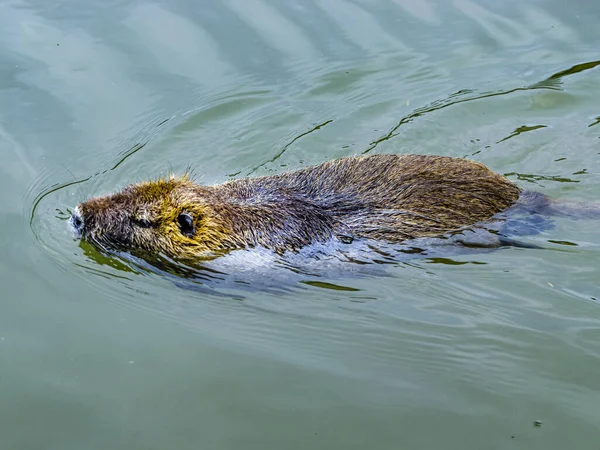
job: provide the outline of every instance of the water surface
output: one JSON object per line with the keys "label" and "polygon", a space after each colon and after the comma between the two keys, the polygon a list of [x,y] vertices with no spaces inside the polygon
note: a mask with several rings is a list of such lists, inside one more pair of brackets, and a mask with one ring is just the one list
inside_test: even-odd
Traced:
{"label": "water surface", "polygon": [[[192,168],[199,182],[216,183],[235,177],[272,174],[343,156],[367,153],[421,153],[472,157],[525,187],[569,199],[596,201],[600,190],[600,5],[593,0],[559,1],[312,0],[132,1],[97,2],[10,0],[0,3],[0,222],[2,226],[0,266],[0,441],[2,449],[333,449],[374,448],[533,449],[596,448],[600,439],[600,309],[599,300],[600,235],[597,222],[558,218],[554,227],[525,239],[545,250],[518,248],[370,265],[355,277],[356,263],[332,270],[313,264],[311,277],[296,274],[288,292],[263,289],[260,277],[249,276],[249,285],[185,290],[169,278],[122,260],[107,258],[75,240],[64,219],[72,207],[89,196],[113,191],[128,183]],[[269,267],[266,278],[287,272],[285,267],[272,268],[266,255],[252,259],[253,267]]]}

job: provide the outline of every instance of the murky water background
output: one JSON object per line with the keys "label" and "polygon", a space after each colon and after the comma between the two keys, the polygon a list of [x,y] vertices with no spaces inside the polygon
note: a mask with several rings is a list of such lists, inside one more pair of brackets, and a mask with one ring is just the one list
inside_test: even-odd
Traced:
{"label": "murky water background", "polygon": [[597,222],[556,219],[555,228],[527,238],[545,250],[511,248],[489,253],[401,261],[356,277],[350,263],[343,281],[317,264],[314,278],[295,279],[289,293],[262,290],[260,282],[286,272],[255,256],[245,260],[248,268],[268,267],[247,286],[186,290],[163,276],[121,261],[105,258],[74,240],[63,219],[70,208],[89,196],[112,191],[128,183],[193,167],[200,182],[215,183],[239,176],[270,174],[350,154],[411,152],[473,157],[524,186],[555,196],[594,201],[600,192],[600,4],[594,0],[556,1],[263,0],[98,2],[0,1],[0,287],[0,449],[364,449],[538,449],[596,449],[600,440],[600,235]]}

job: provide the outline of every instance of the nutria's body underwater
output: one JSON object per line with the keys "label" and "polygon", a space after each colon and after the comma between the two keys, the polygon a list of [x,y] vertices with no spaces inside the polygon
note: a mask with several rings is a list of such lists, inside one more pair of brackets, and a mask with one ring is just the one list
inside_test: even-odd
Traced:
{"label": "nutria's body underwater", "polygon": [[279,175],[235,180],[213,186],[200,186],[185,176],[132,184],[116,194],[92,198],[78,205],[71,219],[77,235],[103,249],[117,248],[144,255],[163,255],[178,259],[205,258],[244,248],[264,247],[278,253],[294,252],[308,245],[334,240],[348,245],[359,238],[397,243],[421,237],[437,237],[487,221],[498,214],[516,207],[538,214],[571,214],[581,217],[599,217],[599,205],[552,200],[542,194],[521,189],[504,177],[491,171],[481,163],[459,158],[417,155],[373,155],[339,159]]}

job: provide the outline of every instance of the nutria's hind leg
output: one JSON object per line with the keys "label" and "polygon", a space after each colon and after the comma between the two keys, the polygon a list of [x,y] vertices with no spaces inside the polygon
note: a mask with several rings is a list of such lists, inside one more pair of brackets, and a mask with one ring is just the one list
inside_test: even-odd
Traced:
{"label": "nutria's hind leg", "polygon": [[514,207],[517,209],[523,208],[530,212],[550,216],[556,216],[571,217],[579,219],[593,219],[600,220],[600,203],[590,202],[573,201],[564,199],[553,199],[541,193],[527,190],[523,190],[517,202]]}
{"label": "nutria's hind leg", "polygon": [[529,249],[544,249],[544,247],[535,244],[523,242],[513,239],[502,236],[499,236],[498,243],[498,247],[511,247]]}
{"label": "nutria's hind leg", "polygon": [[[501,231],[497,231],[492,227],[488,228],[484,227],[476,228],[466,230],[453,238],[455,243],[463,247],[469,248],[492,249],[507,247],[534,249],[542,249],[543,247],[533,244],[524,242],[505,236]],[[534,233],[522,233],[522,235],[532,234]]]}

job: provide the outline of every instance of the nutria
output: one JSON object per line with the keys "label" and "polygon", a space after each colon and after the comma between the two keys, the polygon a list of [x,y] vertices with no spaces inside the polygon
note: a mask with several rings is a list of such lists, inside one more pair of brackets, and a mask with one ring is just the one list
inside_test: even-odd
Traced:
{"label": "nutria", "polygon": [[506,178],[493,172],[481,163],[459,158],[417,155],[372,155],[339,159],[279,175],[235,180],[213,186],[200,186],[185,176],[160,179],[127,186],[120,193],[89,199],[78,206],[70,221],[81,237],[103,248],[124,248],[134,252],[161,254],[176,258],[192,258],[224,253],[231,250],[261,246],[280,252],[295,251],[308,244],[335,239],[347,244],[357,239],[383,240],[392,243],[420,237],[439,236],[489,219],[526,198],[547,209],[551,203],[544,195],[522,190]]}

